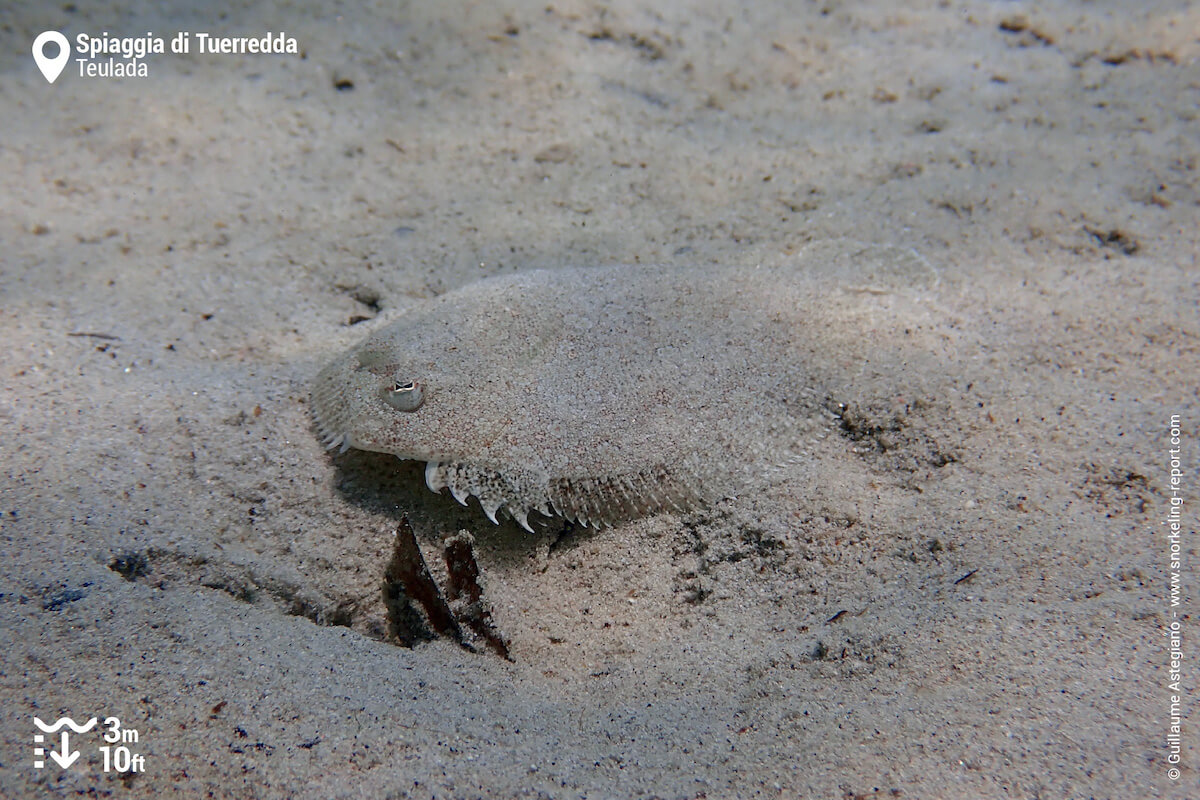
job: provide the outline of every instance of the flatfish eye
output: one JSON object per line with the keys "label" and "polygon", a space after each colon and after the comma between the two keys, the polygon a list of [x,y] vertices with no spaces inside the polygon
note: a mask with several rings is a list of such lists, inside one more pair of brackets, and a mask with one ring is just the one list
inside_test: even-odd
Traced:
{"label": "flatfish eye", "polygon": [[404,412],[414,412],[422,405],[424,398],[423,386],[417,381],[396,381],[391,388],[384,391],[383,396],[386,403],[396,410]]}

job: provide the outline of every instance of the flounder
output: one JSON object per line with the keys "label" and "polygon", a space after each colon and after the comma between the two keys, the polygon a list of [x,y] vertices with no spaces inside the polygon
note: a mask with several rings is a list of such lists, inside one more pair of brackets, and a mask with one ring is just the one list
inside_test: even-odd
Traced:
{"label": "flounder", "polygon": [[434,492],[446,488],[462,504],[474,495],[493,523],[501,509],[528,530],[531,509],[588,525],[607,525],[674,508],[687,508],[735,493],[798,457],[836,421],[838,403],[856,392],[883,392],[935,365],[948,337],[923,302],[937,275],[913,250],[840,241],[821,243],[769,266],[667,268],[638,265],[530,271],[485,279],[416,305],[320,371],[311,396],[316,429],[329,448],[357,448],[425,462],[425,481]]}

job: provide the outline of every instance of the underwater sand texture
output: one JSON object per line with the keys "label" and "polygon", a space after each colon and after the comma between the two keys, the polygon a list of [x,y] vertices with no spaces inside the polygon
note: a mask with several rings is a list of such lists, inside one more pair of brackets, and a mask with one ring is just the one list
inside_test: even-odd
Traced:
{"label": "underwater sand texture", "polygon": [[[77,1],[5,6],[0,44],[0,674],[0,797],[436,798],[1191,797],[1198,778],[1196,670],[1184,675],[1181,781],[1168,777],[1166,459],[1170,414],[1181,415],[1185,478],[1195,487],[1200,333],[1197,329],[1200,8],[1194,2],[1082,3],[977,0],[713,2],[368,3],[211,4]],[[711,276],[800,263],[810,243],[845,238],[915,249],[939,271],[933,288],[856,296],[831,272],[832,297],[869,311],[798,364],[826,365],[842,418],[769,481],[682,513],[673,510],[594,529],[529,515],[533,533],[425,488],[424,463],[353,449],[333,458],[312,431],[311,383],[324,366],[407,314],[489,278],[624,263]],[[446,537],[471,531],[487,597],[514,662],[435,640],[407,650],[390,641],[382,583],[400,516],[408,515],[434,572]],[[28,55],[34,36],[45,30],[133,35],[191,30],[243,36],[287,29],[305,57],[165,55],[136,83],[81,79],[73,65],[50,87]],[[114,714],[139,733],[146,774],[107,774],[92,739],[71,770],[34,768],[32,719]],[[860,355],[937,343],[949,361],[855,375]],[[1195,537],[1183,542],[1183,641],[1195,642]],[[872,320],[921,322],[913,341],[871,328]]]}

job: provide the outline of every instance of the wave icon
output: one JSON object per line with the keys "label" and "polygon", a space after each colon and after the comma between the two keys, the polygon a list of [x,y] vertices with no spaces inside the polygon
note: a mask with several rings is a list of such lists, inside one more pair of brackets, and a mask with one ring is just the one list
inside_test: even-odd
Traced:
{"label": "wave icon", "polygon": [[82,734],[91,730],[97,724],[98,720],[95,716],[82,726],[75,723],[73,719],[66,717],[60,717],[53,725],[48,725],[38,718],[34,718],[35,725],[45,733],[54,733],[67,726],[77,734]]}

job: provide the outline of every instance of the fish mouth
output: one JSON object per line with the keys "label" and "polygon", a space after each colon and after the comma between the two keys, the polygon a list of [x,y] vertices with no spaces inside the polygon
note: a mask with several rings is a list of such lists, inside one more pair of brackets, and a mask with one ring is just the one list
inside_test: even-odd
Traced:
{"label": "fish mouth", "polygon": [[330,364],[321,370],[313,383],[310,398],[310,411],[312,423],[318,439],[328,451],[337,447],[341,453],[357,445],[351,433],[354,412],[353,393],[349,390],[353,376],[347,373],[340,360]]}
{"label": "fish mouth", "polygon": [[314,410],[312,414],[312,423],[318,439],[327,451],[337,449],[340,455],[355,446],[352,436],[346,431],[331,427],[325,422],[325,417]]}

